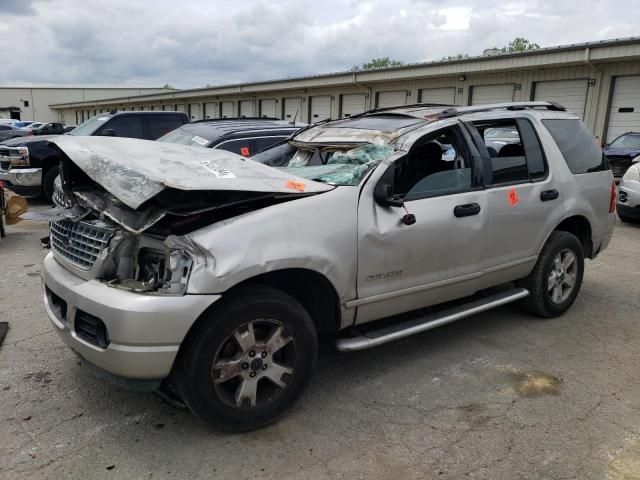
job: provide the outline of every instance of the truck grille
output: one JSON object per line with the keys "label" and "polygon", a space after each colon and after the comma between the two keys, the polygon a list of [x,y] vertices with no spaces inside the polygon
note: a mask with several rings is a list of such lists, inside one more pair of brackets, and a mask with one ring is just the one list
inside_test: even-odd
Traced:
{"label": "truck grille", "polygon": [[91,269],[101,252],[108,244],[115,232],[111,229],[97,226],[87,222],[74,222],[65,219],[51,223],[50,232],[51,246],[54,252],[65,260],[81,269],[86,270]]}

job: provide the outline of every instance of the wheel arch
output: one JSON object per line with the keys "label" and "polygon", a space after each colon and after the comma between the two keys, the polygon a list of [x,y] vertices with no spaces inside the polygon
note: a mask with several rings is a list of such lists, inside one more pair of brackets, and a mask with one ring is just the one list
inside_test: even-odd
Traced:
{"label": "wheel arch", "polygon": [[590,221],[584,215],[573,215],[562,220],[552,231],[564,231],[572,234],[576,236],[580,242],[582,246],[585,258],[593,258],[593,244],[592,229]]}
{"label": "wheel arch", "polygon": [[303,268],[287,268],[260,274],[243,280],[224,292],[221,299],[214,303],[199,316],[186,334],[185,339],[193,332],[197,330],[199,325],[206,321],[210,314],[220,302],[230,295],[255,285],[270,286],[282,291],[297,300],[309,314],[319,334],[329,334],[339,330],[341,318],[339,298],[336,289],[327,277],[316,271]]}

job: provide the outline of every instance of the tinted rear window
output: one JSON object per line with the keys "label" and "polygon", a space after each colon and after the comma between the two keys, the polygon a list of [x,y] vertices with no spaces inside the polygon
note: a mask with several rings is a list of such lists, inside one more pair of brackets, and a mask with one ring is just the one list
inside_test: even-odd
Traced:
{"label": "tinted rear window", "polygon": [[577,119],[548,119],[541,121],[552,136],[564,157],[569,168],[572,173],[577,174],[587,173],[607,170],[608,166],[601,148],[593,135],[582,121]]}

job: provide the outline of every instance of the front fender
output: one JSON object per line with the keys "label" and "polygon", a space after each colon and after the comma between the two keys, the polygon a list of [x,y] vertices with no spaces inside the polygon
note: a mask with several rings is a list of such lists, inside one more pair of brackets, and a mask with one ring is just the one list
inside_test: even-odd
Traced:
{"label": "front fender", "polygon": [[189,239],[212,256],[214,260],[191,275],[188,286],[188,293],[198,294],[221,293],[246,280],[265,273],[292,268],[299,268],[314,271],[326,277],[336,290],[342,302],[355,298],[355,291],[357,263],[357,215],[358,187],[338,187],[331,191],[274,205],[210,225],[188,235]]}

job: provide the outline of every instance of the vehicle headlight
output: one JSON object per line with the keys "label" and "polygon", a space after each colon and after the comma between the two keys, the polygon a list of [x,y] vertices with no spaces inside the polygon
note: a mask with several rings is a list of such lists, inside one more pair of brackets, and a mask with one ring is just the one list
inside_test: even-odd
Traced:
{"label": "vehicle headlight", "polygon": [[640,165],[631,165],[626,172],[623,177],[623,180],[627,181],[631,181],[640,182]]}
{"label": "vehicle headlight", "polygon": [[13,167],[26,167],[30,165],[29,152],[28,147],[17,147],[17,149],[19,156],[14,156],[10,157],[10,165]]}

